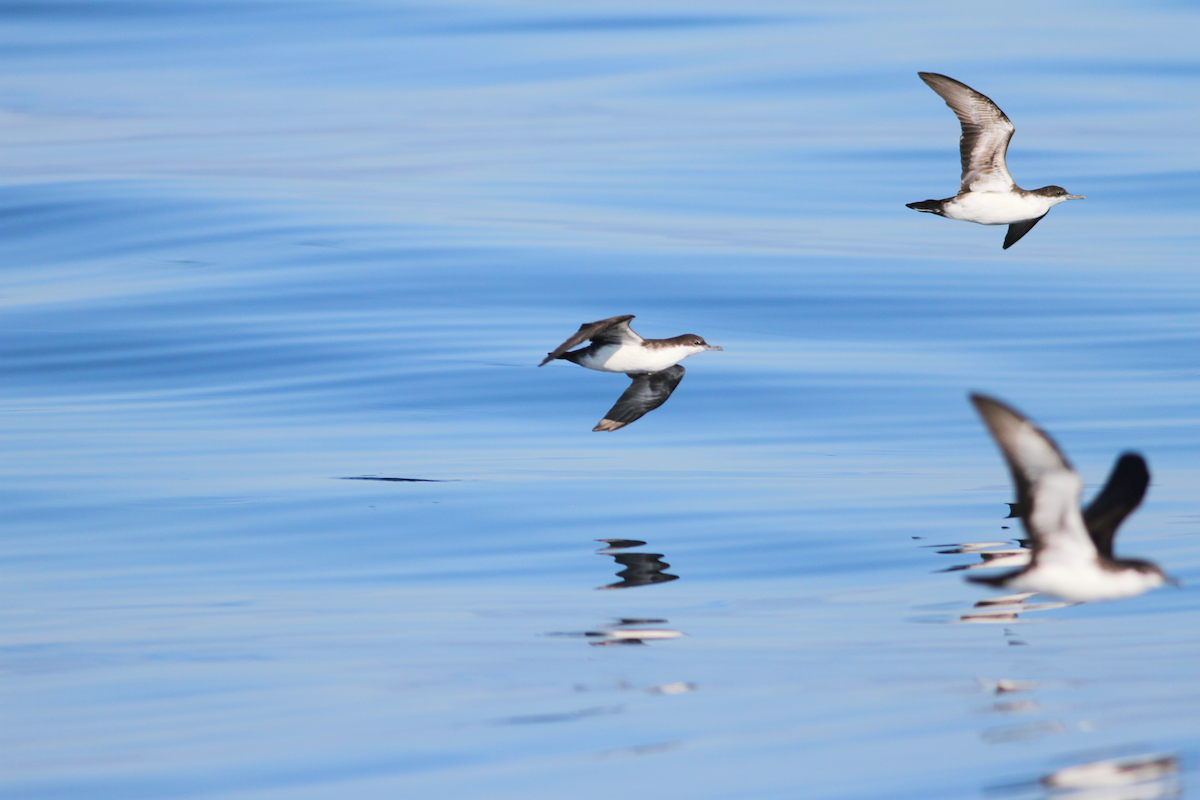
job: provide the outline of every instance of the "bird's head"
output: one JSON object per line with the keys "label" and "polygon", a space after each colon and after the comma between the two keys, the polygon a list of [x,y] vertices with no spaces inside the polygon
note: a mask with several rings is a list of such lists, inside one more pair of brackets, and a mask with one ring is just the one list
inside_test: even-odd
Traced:
{"label": "bird's head", "polygon": [[709,345],[702,337],[692,334],[686,334],[676,337],[675,341],[680,344],[689,347],[695,348],[695,352],[701,352],[707,350],[713,350],[722,351],[723,347]]}
{"label": "bird's head", "polygon": [[1071,199],[1086,199],[1082,196],[1069,194],[1063,187],[1052,185],[1035,190],[1033,193],[1047,198],[1051,200],[1054,205]]}

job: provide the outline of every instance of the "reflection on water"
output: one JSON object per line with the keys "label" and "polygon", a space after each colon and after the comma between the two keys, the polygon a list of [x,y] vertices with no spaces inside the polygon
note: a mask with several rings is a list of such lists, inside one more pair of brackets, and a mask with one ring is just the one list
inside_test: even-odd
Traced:
{"label": "reflection on water", "polygon": [[618,565],[625,568],[616,573],[622,580],[618,582],[599,587],[598,590],[621,589],[656,584],[677,580],[679,576],[663,572],[671,565],[661,560],[664,554],[654,553],[630,553],[614,552],[622,549],[644,545],[645,541],[627,540],[600,539],[609,546],[596,553],[612,556]]}
{"label": "reflection on water", "polygon": [[677,630],[650,626],[659,626],[668,623],[667,619],[641,618],[626,618],[617,620],[596,630],[573,632],[558,632],[547,634],[551,636],[580,637],[591,639],[588,643],[593,646],[612,646],[643,645],[651,641],[656,641],[680,638],[686,634]]}
{"label": "reflection on water", "polygon": [[664,754],[678,749],[684,745],[682,741],[673,741],[644,745],[640,745],[620,748],[603,752],[598,755],[599,758],[615,758],[633,756],[650,756]]}
{"label": "reflection on water", "polygon": [[594,707],[567,712],[507,717],[496,722],[499,724],[514,725],[539,724],[569,722],[601,715],[623,713],[624,707],[619,705],[618,706]]}
{"label": "reflection on water", "polygon": [[1038,701],[1030,699],[1024,700],[1002,701],[994,702],[990,709],[992,712],[1000,714],[1021,714],[1040,713],[1042,709],[1041,705]]}
{"label": "reflection on water", "polygon": [[[671,565],[661,561],[662,554],[650,553],[626,553],[621,551],[629,548],[643,546],[647,543],[641,540],[607,538],[595,540],[605,543],[607,547],[597,550],[598,554],[612,556],[617,564],[625,568],[616,573],[621,581],[596,588],[600,590],[622,589],[663,583],[675,580],[679,577],[662,572]],[[559,632],[549,635],[587,637],[591,646],[610,646],[643,645],[649,642],[680,638],[685,635],[682,631],[661,627],[669,622],[664,618],[638,617],[622,617],[599,629],[574,633]],[[694,684],[671,683],[657,689],[663,693],[681,693]]]}
{"label": "reflection on water", "polygon": [[1070,730],[1063,721],[1051,719],[1027,724],[1007,726],[999,726],[986,729],[981,732],[981,737],[987,744],[1008,744],[1040,739],[1049,736],[1064,734]]}
{"label": "reflection on water", "polygon": [[960,615],[959,621],[971,623],[990,623],[1013,622],[1018,620],[1018,615],[1025,612],[1053,610],[1078,605],[1076,602],[1054,601],[1032,603],[1028,600],[1038,594],[1032,591],[982,599],[976,602],[973,609]]}
{"label": "reflection on water", "polygon": [[1158,800],[1181,797],[1183,792],[1178,755],[1172,753],[1145,753],[1136,755],[1085,761],[1055,770],[1037,779],[988,787],[987,795],[999,798],[1036,795],[1049,800]]}
{"label": "reflection on water", "polygon": [[674,682],[651,687],[648,691],[655,693],[671,695],[684,694],[695,691],[699,688],[697,684],[685,682]]}
{"label": "reflection on water", "polygon": [[1059,800],[1151,800],[1179,796],[1183,785],[1178,778],[1179,768],[1178,758],[1173,754],[1147,754],[1143,755],[1095,761],[1063,768],[1043,777],[1039,783],[1051,792],[1050,796]]}
{"label": "reflection on water", "polygon": [[998,680],[978,679],[979,685],[987,691],[991,692],[998,696],[1035,690],[1041,685],[1039,681],[1027,680],[999,679]]}
{"label": "reflection on water", "polygon": [[940,572],[950,572],[970,570],[1021,567],[1029,564],[1033,552],[1025,547],[1015,548],[995,545],[993,542],[965,543],[937,551],[941,554],[973,553],[981,558],[981,562],[952,566],[938,571]]}
{"label": "reflection on water", "polygon": [[667,623],[667,619],[635,619],[621,619],[601,630],[585,632],[585,636],[602,639],[588,643],[594,646],[631,645],[641,645],[649,641],[675,639],[685,635],[680,631],[671,629],[647,627],[653,625],[661,625]]}
{"label": "reflection on water", "polygon": [[[972,554],[981,558],[978,562],[956,565],[934,571],[936,574],[972,570],[1017,567],[1029,564],[1032,552],[1027,545],[1027,540],[1011,540],[1006,541],[985,541],[921,546],[933,549],[940,555]],[[1028,591],[980,598],[969,611],[960,612],[956,621],[963,623],[980,624],[1004,624],[1027,621],[1020,618],[1022,613],[1052,610],[1074,606],[1081,603],[1056,600],[1029,602],[1040,593]],[[1024,642],[1010,637],[1009,644],[1024,644]]]}
{"label": "reflection on water", "polygon": [[370,476],[353,476],[341,478],[343,480],[379,481],[384,482],[430,483],[453,482],[443,479],[410,478],[396,477]]}

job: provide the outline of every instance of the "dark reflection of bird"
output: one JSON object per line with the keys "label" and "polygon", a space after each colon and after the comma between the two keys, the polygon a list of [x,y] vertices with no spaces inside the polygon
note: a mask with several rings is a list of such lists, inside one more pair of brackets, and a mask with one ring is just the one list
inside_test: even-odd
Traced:
{"label": "dark reflection of bird", "polygon": [[599,554],[612,556],[617,564],[626,568],[616,574],[623,579],[619,582],[600,587],[597,589],[617,589],[661,583],[677,580],[678,576],[662,572],[671,566],[662,561],[662,554],[644,553],[622,553],[617,551],[645,545],[645,541],[626,539],[597,539],[608,546],[596,551]]}
{"label": "dark reflection of bird", "polygon": [[603,552],[612,556],[617,564],[625,568],[615,574],[621,581],[600,587],[598,589],[621,589],[667,582],[677,580],[679,576],[665,573],[664,570],[670,568],[670,564],[662,561],[663,554],[645,553],[621,553]]}
{"label": "dark reflection of bird", "polygon": [[954,197],[941,200],[928,200],[906,204],[909,208],[954,219],[988,225],[1010,225],[1002,247],[1008,249],[1033,228],[1054,205],[1070,199],[1085,199],[1053,185],[1029,191],[1016,186],[1006,166],[1006,151],[1014,130],[1012,123],[991,99],[958,81],[940,74],[919,72],[920,78],[945,100],[961,122],[960,152],[962,168],[960,192]]}
{"label": "dark reflection of bird", "polygon": [[968,579],[1013,591],[1045,592],[1070,601],[1091,601],[1131,597],[1163,585],[1168,579],[1157,565],[1144,560],[1114,558],[1113,543],[1118,525],[1141,503],[1150,479],[1143,457],[1128,452],[1120,457],[1107,483],[1085,513],[1080,510],[1081,479],[1051,438],[1018,412],[996,400],[976,393],[970,397],[1007,461],[1016,488],[1018,508],[1033,551],[1030,565],[993,577],[972,577]]}
{"label": "dark reflection of bird", "polygon": [[[625,426],[665,403],[682,379],[686,370],[677,363],[690,355],[709,350],[719,350],[723,348],[707,344],[704,339],[693,334],[686,334],[667,339],[644,339],[629,328],[633,315],[623,315],[581,325],[578,331],[552,352],[540,363],[539,367],[557,359],[567,360],[589,369],[627,374],[633,382],[592,431],[611,431]],[[589,340],[589,346],[573,351],[569,349]]]}

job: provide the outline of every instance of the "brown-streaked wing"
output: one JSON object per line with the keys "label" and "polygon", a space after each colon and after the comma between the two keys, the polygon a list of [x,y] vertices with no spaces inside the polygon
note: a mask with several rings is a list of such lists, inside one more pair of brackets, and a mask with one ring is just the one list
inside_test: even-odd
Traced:
{"label": "brown-streaked wing", "polygon": [[919,72],[921,79],[941,96],[958,118],[961,124],[960,153],[962,168],[961,191],[1008,191],[1015,185],[1006,167],[1005,154],[1014,131],[1013,124],[991,99],[956,80],[940,74]]}
{"label": "brown-streaked wing", "polygon": [[1032,545],[1034,564],[1044,550],[1052,550],[1070,559],[1093,557],[1097,551],[1084,523],[1079,507],[1079,496],[1082,486],[1081,480],[1053,440],[1028,419],[1009,406],[995,399],[972,393],[971,400],[1001,450],[1008,465],[1016,488],[1018,506],[1023,510],[1022,521]]}

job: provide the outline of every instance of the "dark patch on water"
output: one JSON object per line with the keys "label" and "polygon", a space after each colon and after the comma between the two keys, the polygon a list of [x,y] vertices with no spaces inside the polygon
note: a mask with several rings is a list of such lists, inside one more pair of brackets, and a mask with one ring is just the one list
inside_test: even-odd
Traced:
{"label": "dark patch on water", "polygon": [[427,479],[380,476],[349,476],[336,478],[342,480],[355,480],[372,481],[395,482],[459,482],[454,479]]}

